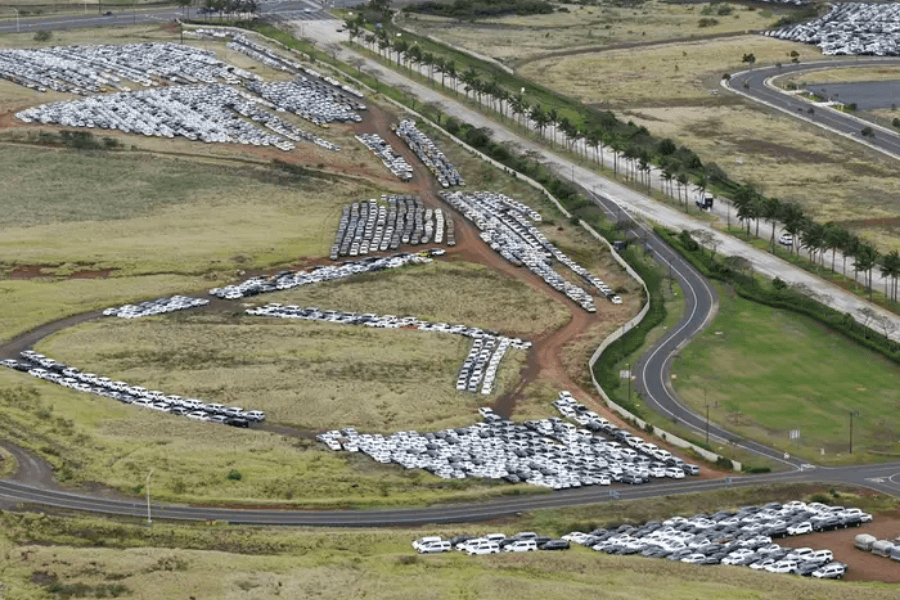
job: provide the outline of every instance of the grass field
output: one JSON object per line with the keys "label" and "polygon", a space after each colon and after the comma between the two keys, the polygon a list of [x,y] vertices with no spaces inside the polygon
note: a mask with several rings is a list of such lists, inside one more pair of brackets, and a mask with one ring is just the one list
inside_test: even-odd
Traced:
{"label": "grass field", "polygon": [[[583,48],[597,48],[620,44],[646,43],[665,40],[727,34],[768,28],[779,17],[771,11],[749,10],[743,5],[724,3],[711,7],[708,3],[672,4],[651,0],[635,7],[617,6],[608,1],[596,6],[564,5],[568,12],[556,12],[549,15],[513,16],[465,22],[445,18],[410,14],[405,16],[404,25],[424,34],[433,35],[449,43],[514,66],[550,52]],[[712,17],[717,23],[700,28],[699,20]],[[724,12],[730,9],[730,14],[721,16],[716,14],[720,9]],[[713,13],[704,16],[704,11]]]}
{"label": "grass field", "polygon": [[791,82],[804,87],[817,84],[881,81],[890,81],[900,79],[900,68],[889,66],[877,67],[824,68],[797,74],[790,74],[776,78],[773,83],[784,86]]}
{"label": "grass field", "polygon": [[539,60],[524,65],[520,71],[522,75],[586,103],[610,106],[614,110],[634,106],[666,106],[689,105],[717,100],[711,89],[719,93],[718,82],[723,73],[745,70],[749,66],[741,61],[744,54],[753,53],[758,64],[789,63],[791,51],[797,51],[801,61],[819,58],[821,54],[816,47],[777,40],[761,36],[748,35],[735,37],[610,50]]}
{"label": "grass field", "polygon": [[[32,600],[57,598],[80,590],[80,596],[118,595],[126,598],[193,597],[197,600],[240,598],[374,597],[401,600],[409,598],[593,599],[601,588],[607,596],[623,600],[693,600],[701,598],[804,600],[894,599],[894,587],[876,584],[816,581],[724,567],[703,568],[667,561],[611,556],[577,547],[568,552],[471,557],[456,553],[418,557],[414,554],[409,542],[423,535],[483,534],[491,530],[510,534],[523,529],[558,535],[589,523],[607,524],[715,510],[764,501],[808,498],[815,488],[798,486],[731,491],[705,496],[690,496],[541,512],[503,523],[400,529],[371,529],[367,530],[247,527],[220,525],[178,525],[156,522],[152,528],[85,517],[63,517],[5,512],[1,517],[0,549],[8,556],[2,569],[5,589],[13,599]],[[852,506],[890,508],[894,505],[882,499],[860,499],[842,494],[840,500]]]}
{"label": "grass field", "polygon": [[[0,371],[0,406],[4,415],[0,435],[42,456],[54,466],[56,476],[67,485],[103,483],[126,495],[140,496],[147,473],[153,468],[153,496],[161,500],[217,504],[262,504],[307,507],[347,507],[417,505],[443,501],[466,501],[506,494],[541,493],[539,489],[473,481],[444,481],[423,471],[408,471],[396,465],[382,465],[362,456],[331,452],[315,442],[268,432],[211,425],[121,405],[107,398],[74,392],[6,370]],[[241,474],[240,480],[227,479],[233,469]]]}
{"label": "grass field", "polygon": [[770,114],[756,107],[735,105],[717,107],[691,106],[634,108],[624,113],[636,123],[644,125],[662,136],[669,136],[693,149],[705,160],[716,162],[738,181],[751,182],[769,196],[800,203],[808,215],[823,223],[829,221],[839,223],[875,242],[884,251],[900,246],[900,223],[897,219],[900,178],[891,160],[841,137],[824,136],[818,128],[783,116]]}
{"label": "grass field", "polygon": [[[724,289],[720,289],[720,311],[709,330],[681,352],[674,365],[675,387],[681,398],[701,412],[709,403],[711,420],[725,425],[744,436],[826,464],[876,460],[867,450],[899,453],[897,420],[891,417],[900,405],[896,381],[900,368],[882,357],[861,348],[808,319],[747,301]],[[854,420],[854,454],[848,457],[849,411],[860,411]],[[789,442],[789,431],[800,429],[799,441]]]}

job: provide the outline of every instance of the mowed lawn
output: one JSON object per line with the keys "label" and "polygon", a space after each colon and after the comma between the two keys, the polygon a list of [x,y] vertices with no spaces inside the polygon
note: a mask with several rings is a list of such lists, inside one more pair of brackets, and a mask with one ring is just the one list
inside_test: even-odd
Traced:
{"label": "mowed lawn", "polygon": [[[711,419],[752,438],[818,462],[833,463],[874,460],[867,450],[900,452],[900,422],[895,417],[900,406],[900,390],[897,385],[900,367],[804,317],[737,298],[730,290],[720,290],[720,313],[708,331],[684,349],[673,366],[675,390],[696,410],[702,413],[709,402]],[[850,411],[860,411],[854,420],[854,454],[848,457]],[[789,432],[795,429],[800,431],[799,441],[789,441]]]}

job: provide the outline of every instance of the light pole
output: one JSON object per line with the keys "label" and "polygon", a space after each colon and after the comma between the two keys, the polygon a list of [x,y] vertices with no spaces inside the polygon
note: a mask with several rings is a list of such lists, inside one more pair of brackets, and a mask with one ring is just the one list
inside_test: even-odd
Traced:
{"label": "light pole", "polygon": [[16,32],[18,33],[20,32],[19,21],[19,10],[16,8],[11,6],[8,8],[10,8],[16,12]]}
{"label": "light pole", "polygon": [[148,527],[152,525],[151,509],[150,498],[150,477],[152,474],[154,469],[152,467],[147,475],[145,488],[146,488],[147,515]]}
{"label": "light pole", "polygon": [[626,363],[627,376],[628,380],[628,400],[630,406],[631,400],[631,380],[632,382],[630,367],[630,363]]}
{"label": "light pole", "polygon": [[706,417],[705,436],[706,445],[709,446],[709,427],[710,423],[709,418],[709,404],[707,398],[707,389],[704,385],[704,400],[706,413]]}
{"label": "light pole", "polygon": [[859,410],[855,411],[850,411],[849,413],[850,423],[850,427],[849,431],[850,435],[849,442],[849,453],[852,454],[853,450],[853,418],[859,416]]}

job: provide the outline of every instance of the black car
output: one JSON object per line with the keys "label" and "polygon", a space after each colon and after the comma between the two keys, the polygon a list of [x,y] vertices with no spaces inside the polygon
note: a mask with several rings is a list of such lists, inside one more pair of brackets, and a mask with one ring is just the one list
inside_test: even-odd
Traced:
{"label": "black car", "polygon": [[537,546],[541,550],[568,550],[570,547],[570,543],[566,540],[551,540]]}
{"label": "black car", "polygon": [[814,531],[831,531],[843,526],[842,525],[841,521],[838,517],[834,516],[832,517],[828,517],[824,519],[814,521],[812,526]]}
{"label": "black car", "polygon": [[808,577],[810,577],[814,571],[818,570],[822,565],[822,563],[815,562],[805,562],[800,564],[794,569],[793,574]]}
{"label": "black car", "polygon": [[249,428],[250,422],[246,419],[238,417],[230,417],[225,419],[224,423],[231,426],[235,427],[244,428]]}

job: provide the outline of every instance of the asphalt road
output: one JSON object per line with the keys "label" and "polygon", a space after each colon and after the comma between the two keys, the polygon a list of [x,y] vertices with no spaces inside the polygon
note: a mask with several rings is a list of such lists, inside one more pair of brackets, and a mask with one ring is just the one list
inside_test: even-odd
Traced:
{"label": "asphalt road", "polygon": [[[169,22],[188,14],[191,18],[204,17],[197,14],[197,8],[192,8],[189,13],[184,13],[180,7],[158,7],[146,8],[123,6],[115,6],[103,7],[103,12],[112,12],[107,16],[101,15],[93,5],[87,13],[77,14],[55,15],[43,17],[11,18],[0,21],[0,33],[35,32],[42,30],[62,30],[86,28],[121,26],[158,22]],[[314,2],[310,0],[268,0],[260,3],[259,15],[294,20],[323,20],[332,18],[327,12],[327,8],[334,6],[339,7],[357,4],[352,0],[335,0],[331,2]],[[73,5],[73,10],[79,9]]]}
{"label": "asphalt road", "polygon": [[[484,502],[418,508],[375,510],[295,510],[223,508],[151,503],[149,518],[185,521],[216,521],[236,524],[359,527],[404,526],[441,523],[474,522],[513,516],[521,512],[690,493],[708,492],[752,485],[799,483],[847,483],[900,497],[900,462],[862,467],[820,468],[754,476],[740,476],[727,479],[673,482],[662,481],[636,486],[620,487],[613,489],[594,486],[531,496],[496,499]],[[0,495],[6,506],[19,503],[116,516],[148,519],[148,508],[143,499],[123,500],[41,487],[8,480],[0,480]],[[48,469],[46,465],[36,464],[31,470]],[[33,458],[29,462],[44,462]]]}
{"label": "asphalt road", "polygon": [[[661,482],[640,486],[615,489],[592,487],[556,492],[544,495],[499,499],[477,504],[447,505],[430,508],[356,511],[304,511],[244,509],[167,505],[153,505],[151,511],[155,518],[183,520],[213,520],[240,523],[298,525],[359,526],[404,525],[485,520],[511,515],[523,511],[674,494],[702,492],[738,486],[783,482],[831,482],[863,486],[900,497],[900,463],[839,468],[819,468],[803,469],[793,460],[794,471],[760,476],[742,476],[718,480],[667,483]],[[686,311],[680,322],[649,351],[636,367],[640,387],[653,408],[675,416],[693,428],[705,431],[705,421],[681,405],[668,386],[672,358],[679,348],[702,329],[714,309],[716,301],[714,292],[703,278],[646,228],[640,228],[642,242],[663,262],[668,265],[686,292]],[[50,489],[13,481],[0,481],[0,497],[8,501],[108,514],[147,518],[147,506],[138,500],[126,501]],[[66,17],[58,28],[116,24],[113,17],[73,17]],[[134,20],[166,20],[176,17],[176,11],[168,10],[136,12]],[[594,197],[610,214],[621,213],[622,202],[601,193]],[[775,451],[747,442],[740,442],[748,450],[779,458]],[[721,440],[729,440],[731,434],[712,425],[709,434]],[[19,26],[30,26],[49,25],[49,20],[34,20],[34,23],[20,22]],[[282,9],[314,3],[277,3]],[[28,336],[30,342],[44,336],[37,330]]]}
{"label": "asphalt road", "polygon": [[[851,115],[823,107],[815,107],[812,115],[808,111],[811,105],[808,101],[780,91],[766,85],[766,80],[777,75],[800,72],[813,73],[817,70],[845,67],[880,66],[900,66],[900,58],[849,58],[835,61],[803,63],[755,69],[733,75],[728,83],[730,89],[755,101],[764,103],[784,112],[835,132],[851,137],[857,141],[864,141],[871,146],[896,158],[900,158],[900,135],[887,129],[875,126]],[[867,139],[861,135],[861,131],[866,125],[876,129],[875,136]]]}

